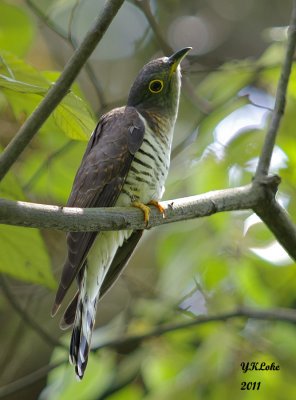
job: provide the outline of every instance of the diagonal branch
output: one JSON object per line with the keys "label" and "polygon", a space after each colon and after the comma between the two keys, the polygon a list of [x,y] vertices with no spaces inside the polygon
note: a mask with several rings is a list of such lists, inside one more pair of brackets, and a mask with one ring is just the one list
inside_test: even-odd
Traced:
{"label": "diagonal branch", "polygon": [[[26,2],[28,6],[32,9],[33,13],[38,16],[49,29],[50,29],[71,45],[72,49],[75,51],[78,46],[74,41],[71,34],[71,26],[76,9],[79,3],[77,1],[73,8],[71,13],[70,24],[68,28],[68,32],[56,24],[48,17],[47,17],[35,3],[35,2],[31,0],[27,0]],[[92,67],[89,60],[85,63],[84,67],[92,84],[95,89],[98,98],[100,102],[101,109],[104,109],[107,105],[105,97],[103,92],[102,87],[96,76]]]}
{"label": "diagonal branch", "polygon": [[276,93],[276,99],[271,121],[270,126],[266,135],[261,154],[255,175],[255,179],[257,179],[268,174],[276,138],[279,128],[281,119],[284,113],[286,100],[286,96],[292,64],[296,46],[296,0],[293,0],[293,6],[292,15],[288,32],[288,40],[286,53]]}
{"label": "diagonal branch", "polygon": [[295,225],[292,221],[289,215],[285,209],[275,200],[274,196],[272,196],[269,202],[258,203],[258,205],[253,209],[256,213],[274,235],[278,241],[292,258],[295,260],[296,231]]}
{"label": "diagonal branch", "polygon": [[51,371],[66,363],[68,360],[64,359],[54,363],[46,365],[27,375],[12,382],[4,386],[0,387],[0,399],[7,398],[7,396],[17,393],[22,390],[45,378],[48,374]]}
{"label": "diagonal branch", "polygon": [[43,124],[55,108],[67,93],[81,69],[103,36],[124,1],[125,0],[108,0],[99,16],[95,22],[94,26],[89,31],[82,42],[68,62],[59,78],[56,82],[49,90],[47,95],[36,109],[30,116],[0,156],[0,180],[4,177],[12,165],[26,147]]}

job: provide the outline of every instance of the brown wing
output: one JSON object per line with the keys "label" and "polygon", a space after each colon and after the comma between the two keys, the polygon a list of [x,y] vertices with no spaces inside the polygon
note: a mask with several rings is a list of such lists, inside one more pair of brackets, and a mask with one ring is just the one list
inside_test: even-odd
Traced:
{"label": "brown wing", "polygon": [[[143,141],[145,127],[136,110],[132,107],[126,107],[113,110],[102,117],[95,130],[90,140],[80,166],[77,172],[67,206],[74,207],[110,207],[114,205],[120,193],[128,172],[135,153],[140,147]],[[56,313],[68,289],[76,276],[84,264],[88,252],[98,232],[71,232],[67,234],[68,255],[63,270],[61,279],[52,311],[52,316]]]}

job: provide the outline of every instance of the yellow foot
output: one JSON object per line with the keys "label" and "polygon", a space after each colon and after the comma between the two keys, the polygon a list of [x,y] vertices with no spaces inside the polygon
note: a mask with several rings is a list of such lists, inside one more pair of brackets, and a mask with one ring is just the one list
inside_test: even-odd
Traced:
{"label": "yellow foot", "polygon": [[146,223],[146,227],[148,225],[150,212],[151,211],[149,207],[146,205],[138,201],[134,201],[133,203],[132,201],[132,206],[138,208],[143,211],[144,217],[144,222]]}
{"label": "yellow foot", "polygon": [[138,208],[142,210],[144,215],[144,220],[146,224],[146,226],[148,225],[151,209],[147,206],[150,205],[152,205],[156,207],[163,216],[164,218],[165,216],[165,211],[164,209],[159,202],[155,200],[151,200],[148,204],[148,205],[146,205],[138,201],[134,201],[132,204],[132,206]]}
{"label": "yellow foot", "polygon": [[165,216],[165,210],[159,202],[155,200],[152,200],[147,204],[155,206],[163,216],[164,218]]}

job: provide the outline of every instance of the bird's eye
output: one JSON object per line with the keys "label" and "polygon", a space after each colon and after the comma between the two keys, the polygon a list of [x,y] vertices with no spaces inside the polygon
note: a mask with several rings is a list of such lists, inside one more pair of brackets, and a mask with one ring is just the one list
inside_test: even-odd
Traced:
{"label": "bird's eye", "polygon": [[150,92],[154,93],[158,93],[162,91],[164,85],[162,80],[152,80],[149,84],[149,88]]}

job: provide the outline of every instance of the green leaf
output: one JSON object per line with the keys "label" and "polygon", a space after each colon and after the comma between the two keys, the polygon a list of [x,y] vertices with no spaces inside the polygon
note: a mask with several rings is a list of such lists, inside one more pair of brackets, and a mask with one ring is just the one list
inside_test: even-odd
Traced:
{"label": "green leaf", "polygon": [[[52,203],[65,204],[68,198],[73,182],[74,176],[85,149],[85,142],[66,141],[65,137],[54,133],[49,140],[43,136],[40,148],[36,151],[30,154],[19,172],[22,182],[24,182],[24,189],[29,191],[39,198],[43,199],[47,202]],[[54,150],[54,144],[56,144],[56,150]],[[55,143],[49,143],[50,141]]]}
{"label": "green leaf", "polygon": [[12,90],[17,92],[24,93],[28,93],[28,92],[44,94],[47,90],[44,88],[17,80],[1,74],[0,77],[0,87],[3,88]]}
{"label": "green leaf", "polygon": [[[56,288],[56,283],[51,271],[50,259],[42,237],[39,230],[5,225],[0,225],[0,272],[5,273],[13,277],[24,281],[43,285],[50,288]],[[8,174],[1,183],[0,188],[0,196],[12,199],[23,200],[24,196],[18,182],[12,174]]]}
{"label": "green leaf", "polygon": [[0,73],[5,76],[13,80],[27,84],[38,86],[40,88],[47,89],[51,82],[46,76],[41,73],[33,67],[20,58],[10,52],[1,50],[0,53]]}
{"label": "green leaf", "polygon": [[286,47],[286,43],[282,42],[274,42],[267,48],[258,60],[257,63],[259,67],[272,67],[278,64],[279,68],[282,64],[283,60],[285,56]]}
{"label": "green leaf", "polygon": [[79,140],[83,139],[86,140],[88,139],[95,126],[94,121],[91,116],[90,112],[87,107],[84,101],[77,96],[71,91],[66,97],[59,105],[55,110],[53,114],[53,117],[57,125],[66,135],[72,139]]}
{"label": "green leaf", "polygon": [[32,41],[34,32],[34,27],[33,22],[23,10],[19,6],[15,6],[2,1],[0,4],[0,49],[10,51],[21,56],[26,53]]}
{"label": "green leaf", "polygon": [[[0,196],[4,198],[13,200],[24,201],[25,197],[21,188],[16,178],[13,174],[7,174],[4,179],[0,182]],[[0,150],[2,150],[1,146],[0,145]]]}
{"label": "green leaf", "polygon": [[43,285],[53,289],[56,287],[56,283],[51,272],[50,265],[50,261],[42,238],[39,231],[35,229],[31,229],[6,225],[0,225],[0,271],[13,277],[24,281]]}
{"label": "green leaf", "polygon": [[[3,51],[0,55],[0,87],[11,107],[17,119],[22,121],[34,111],[41,101],[46,95],[50,86],[54,83],[51,79],[60,75],[55,72],[48,72],[41,73],[13,55]],[[71,91],[70,91],[54,111],[52,115],[44,124],[43,129],[51,132],[54,130],[62,131],[65,135],[72,139],[79,140],[87,140],[95,126],[95,122],[86,102]]]}

